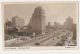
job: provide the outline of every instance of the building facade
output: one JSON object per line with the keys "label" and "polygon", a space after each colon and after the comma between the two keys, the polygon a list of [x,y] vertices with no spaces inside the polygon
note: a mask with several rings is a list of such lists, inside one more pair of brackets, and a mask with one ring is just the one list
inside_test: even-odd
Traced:
{"label": "building facade", "polygon": [[68,17],[66,20],[66,22],[64,22],[64,27],[69,30],[73,30],[73,23],[74,25],[73,20],[71,17]]}
{"label": "building facade", "polygon": [[40,33],[41,34],[45,33],[45,14],[44,10],[41,6],[37,6],[39,7],[36,7],[33,14],[31,19],[30,20],[31,31],[35,33]]}
{"label": "building facade", "polygon": [[20,29],[21,28],[24,26],[24,19],[20,17],[16,16],[15,15],[12,19],[13,27],[18,29],[19,31]]}

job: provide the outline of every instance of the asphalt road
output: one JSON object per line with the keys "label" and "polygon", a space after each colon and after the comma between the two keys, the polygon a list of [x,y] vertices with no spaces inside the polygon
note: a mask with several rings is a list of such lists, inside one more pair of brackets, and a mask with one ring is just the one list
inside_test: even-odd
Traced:
{"label": "asphalt road", "polygon": [[[57,42],[58,44],[58,42],[62,40],[60,39],[55,39],[60,36],[64,36],[66,34],[70,32],[67,31],[63,32],[62,30],[58,30],[58,31],[51,32],[46,34],[46,35],[36,37],[32,39],[23,41],[24,40],[15,39],[15,40],[10,42],[8,41],[4,42],[6,43],[6,47],[20,47],[33,46],[55,46]],[[54,39],[54,40],[53,41],[53,39]],[[8,45],[8,43],[9,43],[9,44]],[[10,43],[11,43],[11,44],[10,45]]]}

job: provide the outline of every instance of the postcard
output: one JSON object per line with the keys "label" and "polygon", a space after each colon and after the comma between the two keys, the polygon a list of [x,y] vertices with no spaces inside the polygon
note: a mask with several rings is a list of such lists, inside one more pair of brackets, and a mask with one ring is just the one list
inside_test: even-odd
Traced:
{"label": "postcard", "polygon": [[14,49],[18,48],[19,49],[34,48],[34,49],[37,48],[41,48],[39,49],[43,48],[44,50],[44,48],[49,49],[47,48],[51,49],[54,48],[52,49],[59,48],[78,48],[78,39],[79,41],[78,36],[78,2],[69,2],[71,1],[63,2],[61,1],[59,2],[60,1],[56,2],[58,1],[52,2],[48,2],[42,1],[44,2],[6,2],[2,3],[3,11],[2,10],[3,14],[3,40],[4,46],[2,47],[9,49],[9,48]]}

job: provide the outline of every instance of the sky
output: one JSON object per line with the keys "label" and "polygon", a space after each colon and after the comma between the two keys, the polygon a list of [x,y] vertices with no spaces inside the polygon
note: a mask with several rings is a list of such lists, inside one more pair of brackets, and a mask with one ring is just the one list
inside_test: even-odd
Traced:
{"label": "sky", "polygon": [[76,20],[78,16],[77,12],[78,13],[77,9],[77,5],[76,2],[29,2],[27,3],[5,3],[4,6],[4,15],[5,23],[7,20],[11,20],[13,18],[11,17],[18,16],[24,19],[25,21],[25,25],[27,25],[29,23],[30,19],[31,18],[35,8],[38,6],[42,6],[42,7],[45,11],[46,25],[49,21],[53,26],[54,22],[59,22],[57,23],[63,24],[67,17],[68,19],[69,16],[73,18],[73,22],[76,23]]}

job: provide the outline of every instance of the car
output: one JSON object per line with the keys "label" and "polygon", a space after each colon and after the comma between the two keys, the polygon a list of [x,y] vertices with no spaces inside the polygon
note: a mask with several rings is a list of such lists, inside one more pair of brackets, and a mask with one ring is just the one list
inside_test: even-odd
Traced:
{"label": "car", "polygon": [[40,45],[40,43],[35,43],[35,45]]}

